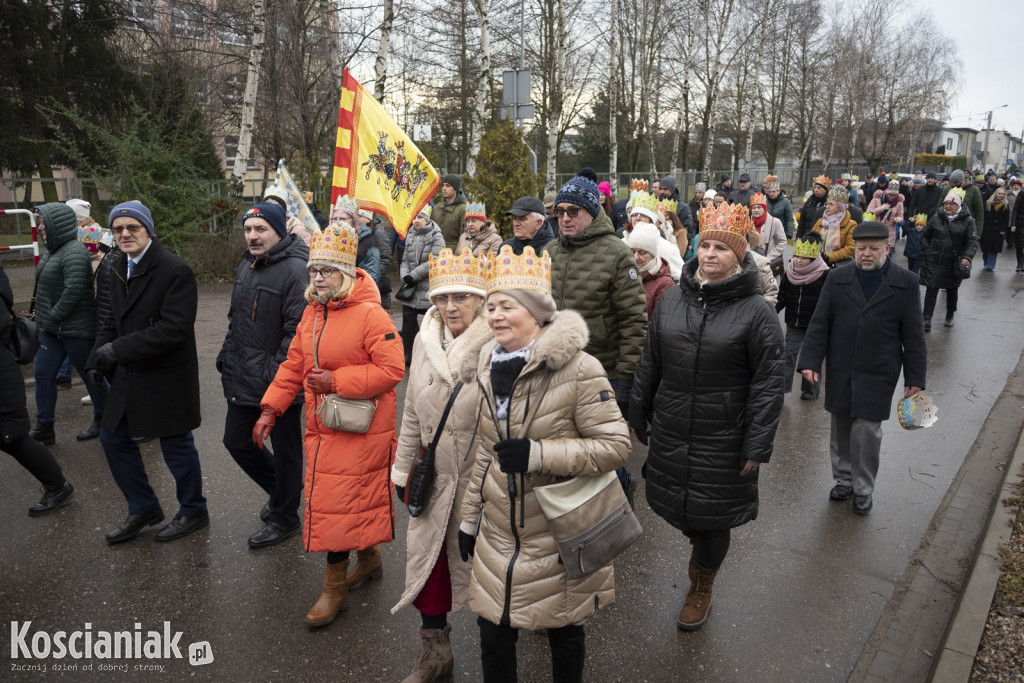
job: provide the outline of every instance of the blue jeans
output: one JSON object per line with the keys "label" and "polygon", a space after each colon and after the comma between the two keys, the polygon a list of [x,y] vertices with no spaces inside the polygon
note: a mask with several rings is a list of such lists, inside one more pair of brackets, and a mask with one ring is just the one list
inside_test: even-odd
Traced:
{"label": "blue jeans", "polygon": [[[160,507],[159,501],[148,480],[140,451],[127,428],[127,420],[123,418],[113,434],[101,428],[100,437],[112,476],[125,497],[131,515],[149,513]],[[202,493],[202,482],[200,462],[191,431],[182,434],[159,438],[165,463],[176,481],[176,492],[180,506],[178,514],[188,517],[199,516],[207,512],[206,500]]]}
{"label": "blue jeans", "polygon": [[[56,378],[65,357],[69,358],[81,377],[86,378],[85,365],[91,352],[94,340],[81,338],[61,337],[45,332],[40,332],[40,345],[35,358],[34,375],[36,384],[35,391],[37,414],[37,423],[54,424],[57,395]],[[85,379],[86,389],[93,401],[94,416],[99,417],[103,415],[107,396],[106,387],[97,388]]]}
{"label": "blue jeans", "polygon": [[983,253],[984,267],[990,269],[995,269],[998,256],[997,251],[992,253]]}
{"label": "blue jeans", "polygon": [[69,357],[65,357],[64,361],[60,367],[58,374],[58,379],[65,379],[70,380],[72,376],[72,364]]}

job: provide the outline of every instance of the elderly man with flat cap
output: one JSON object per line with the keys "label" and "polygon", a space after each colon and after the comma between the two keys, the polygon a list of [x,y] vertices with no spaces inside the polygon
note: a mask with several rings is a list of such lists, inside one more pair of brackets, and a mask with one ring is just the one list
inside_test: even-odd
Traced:
{"label": "elderly man with flat cap", "polygon": [[862,515],[869,513],[880,459],[881,423],[891,415],[893,395],[902,370],[905,387],[903,397],[911,396],[925,388],[926,350],[917,276],[887,258],[888,225],[869,221],[854,228],[855,253],[853,263],[837,268],[828,278],[806,332],[797,367],[807,382],[817,382],[823,360],[827,366],[825,377],[825,408],[831,415],[830,457],[835,485],[829,494],[833,501],[845,501],[853,497],[853,512]]}
{"label": "elderly man with flat cap", "polygon": [[[555,240],[555,234],[552,228],[552,217],[547,215],[545,203],[535,197],[520,197],[505,214],[512,217],[514,236],[502,242],[501,246],[510,245],[515,255],[521,255],[526,246],[533,247],[535,253],[540,254],[545,245]],[[555,201],[552,197],[552,207]]]}

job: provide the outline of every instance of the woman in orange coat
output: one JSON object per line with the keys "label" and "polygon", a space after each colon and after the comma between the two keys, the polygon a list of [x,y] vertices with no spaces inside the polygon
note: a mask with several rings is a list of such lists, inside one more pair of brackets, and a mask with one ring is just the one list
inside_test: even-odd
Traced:
{"label": "woman in orange coat", "polygon": [[[404,351],[390,315],[382,309],[375,281],[364,271],[355,267],[358,239],[350,224],[339,221],[312,238],[308,271],[312,281],[305,294],[308,304],[286,357],[261,402],[262,414],[252,433],[257,444],[267,438],[277,416],[287,410],[299,390],[305,389],[306,421],[305,446],[306,464],[303,538],[306,551],[329,553],[322,594],[304,619],[311,626],[322,626],[332,622],[340,611],[348,591],[382,572],[378,544],[394,540],[394,519],[390,472],[396,443],[396,400],[394,388],[404,375]],[[317,411],[331,392],[348,399],[375,399],[376,410],[366,434],[331,429],[323,424]],[[359,551],[353,571],[348,573],[349,551]]]}

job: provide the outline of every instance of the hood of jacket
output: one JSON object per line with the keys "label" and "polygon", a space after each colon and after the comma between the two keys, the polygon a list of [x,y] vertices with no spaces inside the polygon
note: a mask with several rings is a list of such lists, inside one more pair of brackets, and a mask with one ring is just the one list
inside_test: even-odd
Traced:
{"label": "hood of jacket", "polygon": [[38,212],[42,216],[45,227],[45,244],[48,251],[52,253],[68,242],[77,240],[77,222],[73,209],[64,203],[56,202],[51,202],[38,207]]}
{"label": "hood of jacket", "polygon": [[249,261],[252,268],[257,268],[278,263],[288,258],[294,257],[309,261],[309,250],[301,238],[294,234],[289,234],[264,254],[259,257],[254,256],[247,250],[242,257]]}
{"label": "hood of jacket", "polygon": [[380,304],[380,294],[375,282],[369,274],[362,270],[357,268],[355,282],[352,289],[346,297],[339,301],[333,299],[327,303],[326,307],[330,310],[361,303],[373,303]]}
{"label": "hood of jacket", "polygon": [[467,379],[461,376],[461,372],[466,363],[466,358],[470,359],[469,367],[475,372],[475,363],[484,344],[493,339],[493,333],[488,324],[485,315],[478,315],[465,331],[452,341],[446,350],[442,343],[444,323],[437,308],[433,306],[425,315],[418,336],[418,340],[434,368],[444,381],[451,387],[461,379],[465,384]]}
{"label": "hood of jacket", "polygon": [[[418,238],[422,238],[425,239],[430,236],[432,232],[436,232],[441,233],[441,228],[435,221],[429,220],[422,230],[419,230],[414,227],[410,227],[410,233],[415,232]],[[406,236],[407,238],[410,236],[408,232]]]}
{"label": "hood of jacket", "polygon": [[463,191],[461,189],[457,191],[456,195],[453,200],[449,204],[442,195],[441,204],[443,206],[454,206],[467,203],[467,199]]}
{"label": "hood of jacket", "polygon": [[701,285],[694,276],[698,267],[698,259],[694,258],[686,263],[681,273],[680,284],[683,292],[696,299],[707,297],[709,303],[717,303],[754,295],[762,295],[758,268],[751,252],[747,251],[740,272],[724,280]]}
{"label": "hood of jacket", "polygon": [[[585,347],[589,339],[589,330],[582,316],[571,310],[564,310],[555,313],[551,322],[541,329],[534,341],[527,364],[523,369],[523,374],[542,364],[547,366],[551,371],[557,371],[565,367],[574,356]],[[492,342],[485,345],[478,357],[467,353],[458,369],[459,376],[463,382],[471,381],[490,366],[492,352],[497,342]]]}
{"label": "hood of jacket", "polygon": [[614,235],[615,231],[614,227],[610,219],[604,211],[603,208],[599,208],[599,212],[591,224],[582,234],[570,237],[562,233],[558,239],[563,246],[579,247],[603,235],[609,234]]}

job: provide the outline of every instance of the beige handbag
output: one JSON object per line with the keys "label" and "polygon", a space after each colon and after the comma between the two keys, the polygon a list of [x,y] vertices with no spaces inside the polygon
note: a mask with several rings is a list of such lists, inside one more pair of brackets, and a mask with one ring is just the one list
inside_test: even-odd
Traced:
{"label": "beige handbag", "polygon": [[616,473],[612,471],[601,475],[577,477],[550,485],[535,487],[534,492],[550,530],[557,544],[560,555],[570,578],[578,579],[608,564],[642,534],[642,527],[628,503]]}
{"label": "beige handbag", "polygon": [[[316,411],[322,423],[331,429],[356,433],[367,433],[377,406],[378,399],[347,399],[333,393],[324,396],[322,402]],[[316,317],[313,326],[314,354],[314,361],[315,367],[319,368],[318,357],[318,338],[316,334]]]}

